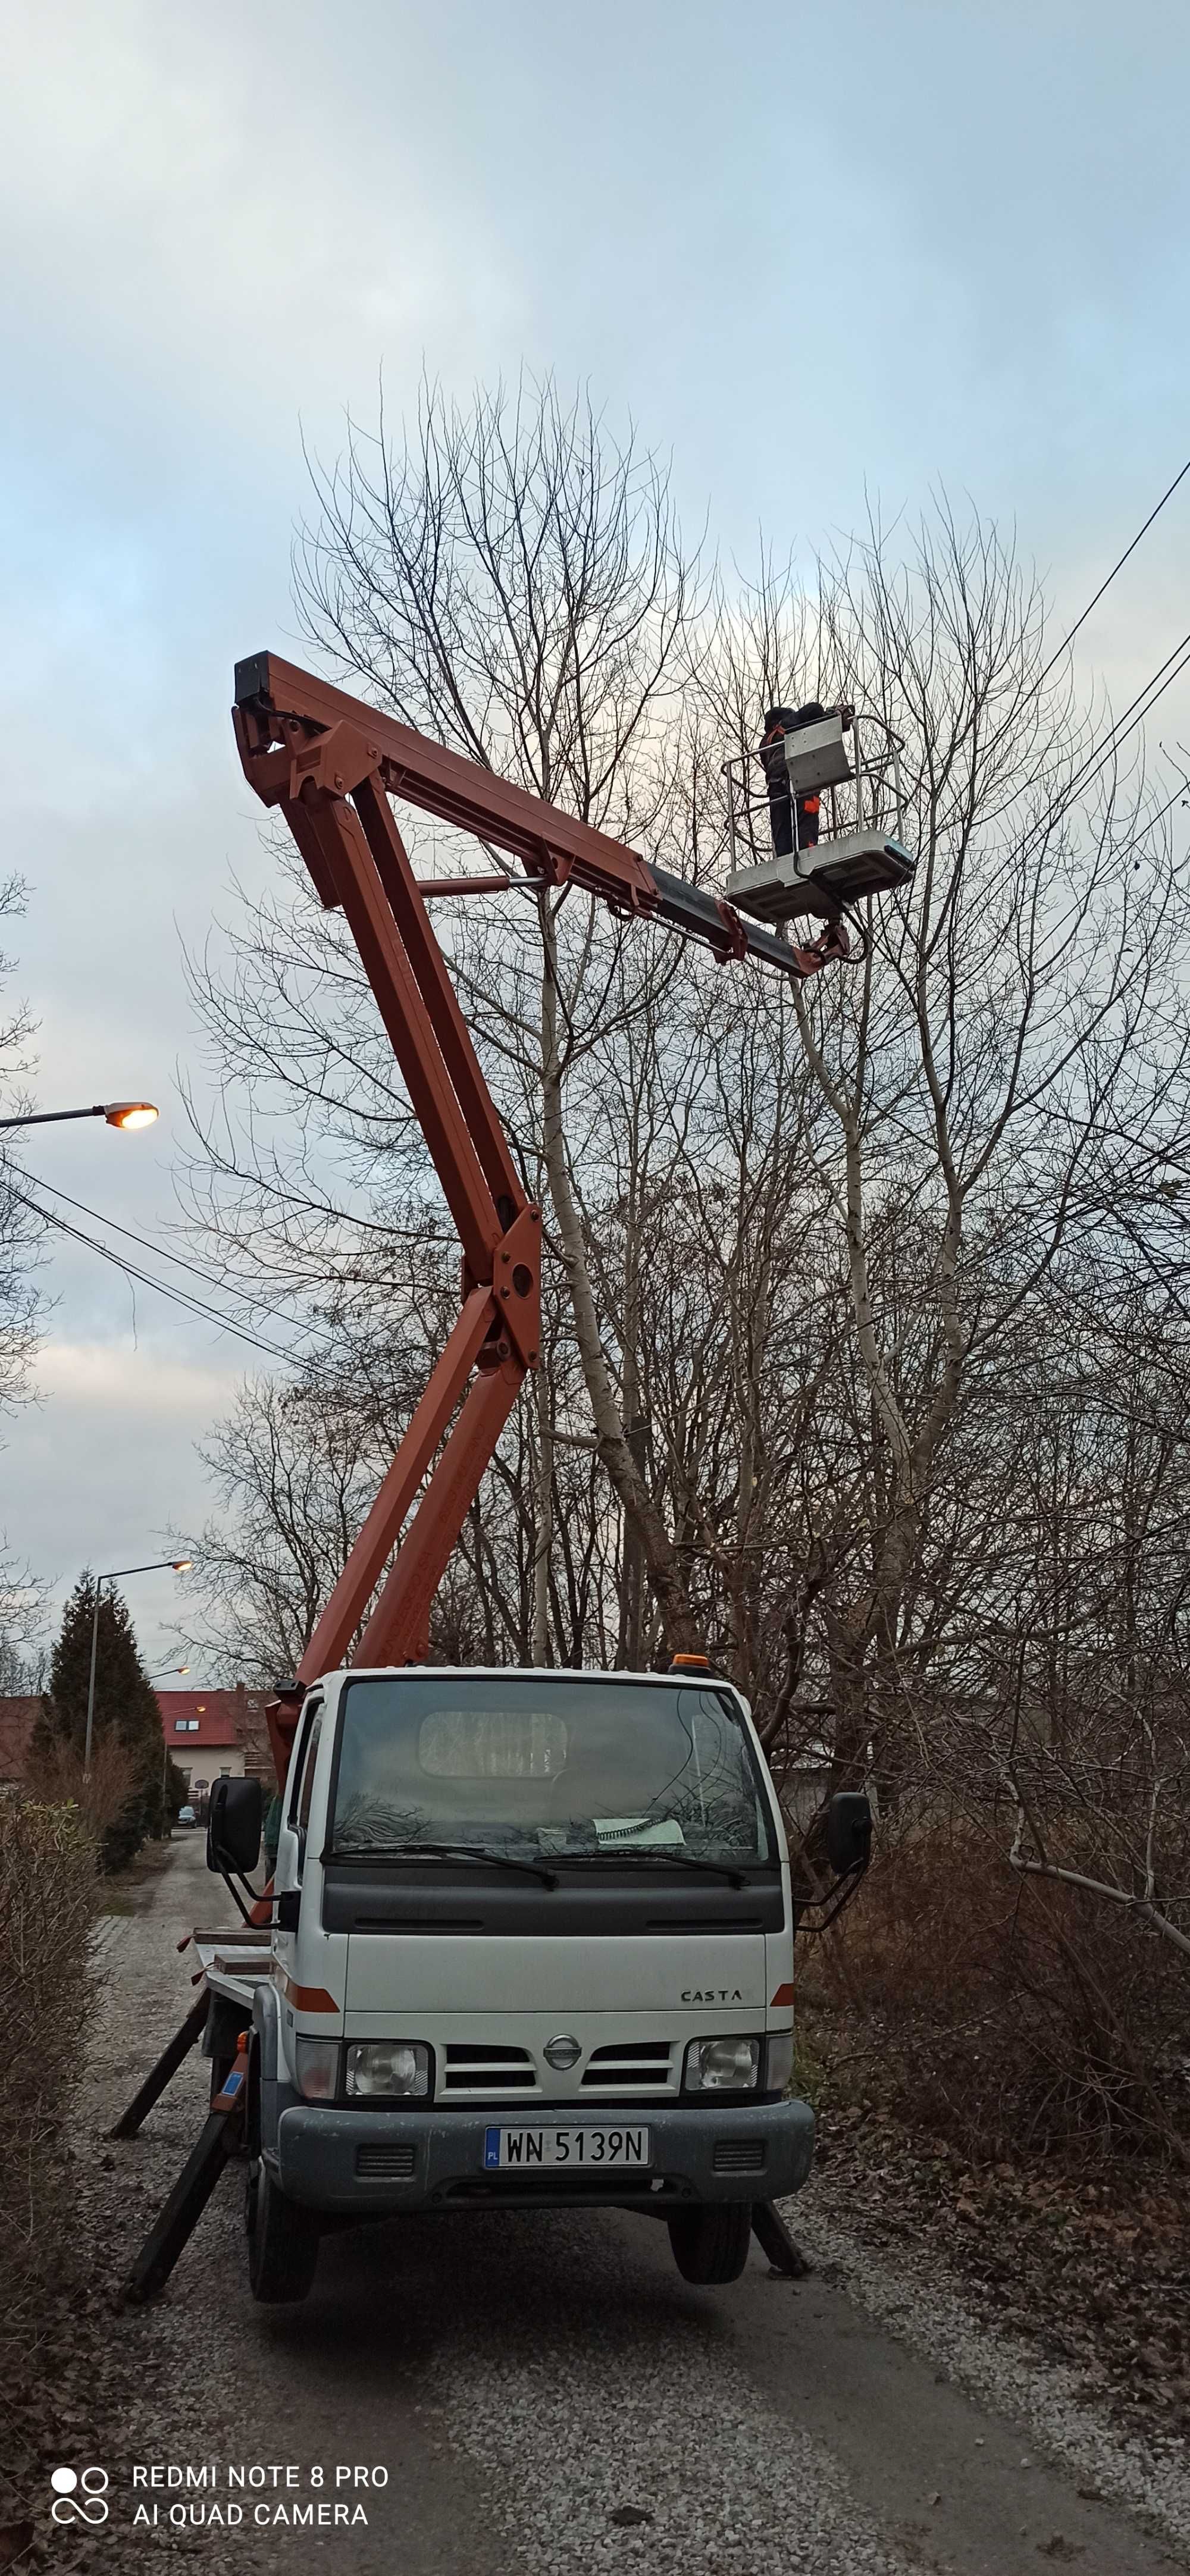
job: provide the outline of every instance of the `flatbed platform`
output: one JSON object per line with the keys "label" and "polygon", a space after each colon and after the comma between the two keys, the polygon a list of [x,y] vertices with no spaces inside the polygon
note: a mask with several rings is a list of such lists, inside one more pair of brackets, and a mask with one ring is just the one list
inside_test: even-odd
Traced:
{"label": "flatbed platform", "polygon": [[214,1931],[196,1927],[192,1935],[193,1946],[209,1989],[247,2007],[250,2012],[255,1987],[270,1978],[272,1971],[272,1950],[267,1930],[246,1926],[241,1929],[222,1927]]}

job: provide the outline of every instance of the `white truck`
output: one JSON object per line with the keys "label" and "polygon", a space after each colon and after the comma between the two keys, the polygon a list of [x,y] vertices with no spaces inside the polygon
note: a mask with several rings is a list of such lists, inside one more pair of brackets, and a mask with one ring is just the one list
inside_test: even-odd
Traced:
{"label": "white truck", "polygon": [[[208,1961],[212,2005],[207,2041],[221,2082],[251,1998],[247,2120],[249,2277],[260,2301],[304,2297],[325,2229],[408,2211],[615,2205],[665,2218],[678,2268],[692,2282],[730,2282],[746,2263],[754,2206],[800,2188],[813,2160],[814,2114],[789,2093],[793,2060],[793,1920],[786,1838],[767,1768],[744,1699],[708,1669],[654,1673],[411,1667],[338,1671],[307,1689],[285,1785],[269,1931],[254,1936],[264,1955]],[[259,1856],[262,1791],[254,1780],[220,1782],[208,1829],[211,1866],[245,1873]]]}
{"label": "white truck", "polygon": [[[807,2179],[815,2124],[791,2084],[794,1908],[782,1818],[746,1703],[699,1655],[677,1650],[669,1674],[439,1667],[429,1662],[434,1598],[528,1373],[540,1367],[543,1216],[495,1111],[428,907],[508,890],[517,868],[531,890],[579,888],[622,920],[657,921],[716,956],[803,983],[848,958],[844,903],[909,882],[914,862],[877,816],[885,762],[867,770],[842,744],[854,710],[792,711],[777,802],[762,747],[766,832],[818,785],[854,784],[863,831],[748,872],[723,896],[670,875],[630,847],[267,651],[236,664],[234,731],[247,784],[288,825],[320,902],[344,914],[455,1225],[462,1255],[460,1309],[291,1681],[269,1705],[270,1745],[284,1800],[275,1866],[237,1932],[194,1933],[203,1991],[112,2133],[132,2137],[199,2034],[215,2062],[210,2117],[135,2261],[124,2294],[139,2302],[161,2289],[227,2162],[247,2154],[251,2287],[262,2301],[304,2296],[325,2228],[413,2209],[619,2204],[666,2218],[679,2269],[694,2282],[730,2281],[742,2270],[752,2229],[780,2256],[784,2234],[770,2204]],[[872,1820],[861,1791],[840,1792],[815,1821],[798,1891],[842,1903],[865,1867]],[[207,1857],[235,1890],[260,1858],[262,1790],[252,1777],[214,1784]],[[418,876],[396,822],[399,802],[508,857],[499,875]],[[659,1563],[651,1576],[675,1648],[694,1625]],[[788,942],[788,919],[808,904],[826,926],[807,946]],[[744,787],[738,829],[751,850],[758,803]]]}

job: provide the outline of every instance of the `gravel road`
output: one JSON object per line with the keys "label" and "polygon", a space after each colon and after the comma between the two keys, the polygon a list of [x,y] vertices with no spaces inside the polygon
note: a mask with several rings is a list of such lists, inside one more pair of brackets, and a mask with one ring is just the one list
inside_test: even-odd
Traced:
{"label": "gravel road", "polygon": [[[113,2462],[108,2567],[201,2568],[216,2576],[333,2565],[347,2576],[665,2576],[903,2575],[1016,2576],[1052,2562],[1091,2576],[1147,2576],[1190,2565],[1190,2470],[1181,2447],[1125,2441],[1073,2386],[971,2317],[936,2265],[917,2283],[895,2272],[802,2197],[796,2221],[820,2268],[803,2284],[774,2279],[757,2253],[739,2285],[700,2292],[679,2280],[661,2226],[626,2214],[456,2215],[343,2234],[324,2244],[312,2299],[297,2311],[255,2309],[245,2291],[239,2177],[232,2169],[158,2305],[113,2318],[112,2365],[123,2394],[126,2451]],[[194,1920],[222,1920],[197,1835],[185,1836],[136,1915],[109,1924],[107,2012],[87,2095],[96,2148],[80,2168],[80,2216],[115,2281],[183,2160],[203,2113],[205,2066],[192,2058],[134,2143],[108,2146],[101,2137],[189,2003],[188,1961],[173,1945]],[[324,2502],[360,2517],[344,2525],[294,2525],[293,2511]],[[237,2506],[244,2521],[170,2525],[169,2508],[198,2514]],[[215,2475],[205,2488],[163,2481],[207,2466]],[[229,2465],[264,2474],[265,2484],[228,2485]],[[164,2482],[132,2486],[133,2464]],[[378,2468],[388,2484],[353,2482]]]}

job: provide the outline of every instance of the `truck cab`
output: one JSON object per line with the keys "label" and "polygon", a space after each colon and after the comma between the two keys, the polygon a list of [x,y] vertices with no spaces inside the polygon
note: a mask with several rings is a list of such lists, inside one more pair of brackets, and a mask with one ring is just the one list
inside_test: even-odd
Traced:
{"label": "truck cab", "polygon": [[306,1690],[284,1788],[267,1971],[254,1988],[248,2112],[250,2277],[258,2298],[303,2296],[324,2229],[408,2211],[612,2205],[666,2218],[678,2267],[692,2280],[732,2280],[747,2260],[752,2206],[798,2189],[812,2164],[813,2113],[788,2093],[792,2070],[792,1911],[785,1831],[745,1700],[711,1670],[649,1674],[409,1666],[335,1671]]}

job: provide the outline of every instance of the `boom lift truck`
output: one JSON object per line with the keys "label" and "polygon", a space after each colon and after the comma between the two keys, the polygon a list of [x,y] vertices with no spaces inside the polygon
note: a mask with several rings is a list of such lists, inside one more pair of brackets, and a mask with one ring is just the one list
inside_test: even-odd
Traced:
{"label": "boom lift truck", "polygon": [[[802,793],[806,765],[860,800],[854,831],[735,872],[726,900],[657,869],[633,851],[267,652],[236,666],[234,729],[247,782],[288,824],[322,903],[345,913],[462,1242],[461,1311],[298,1670],[267,1709],[283,1815],[274,1876],[258,1894],[262,1791],[252,1778],[214,1784],[207,1850],[243,1917],[239,1930],[194,1931],[199,1999],[112,2134],[131,2137],[196,2038],[213,2063],[210,2116],[125,2285],[134,2301],[161,2288],[229,2157],[245,2161],[249,2279],[260,2301],[299,2300],[311,2285],[321,2233],[402,2212],[612,2204],[666,2219],[678,2268],[692,2282],[729,2282],[743,2270],[752,2231],[779,2266],[799,2265],[772,2201],[803,2184],[813,2158],[813,2113],[789,2095],[795,1898],[781,1814],[746,1702],[698,1655],[676,1655],[668,1673],[449,1669],[429,1664],[430,1603],[526,1373],[539,1365],[541,1209],[529,1202],[483,1077],[427,911],[428,899],[529,888],[579,886],[624,918],[657,919],[730,961],[805,980],[849,955],[844,901],[908,881],[913,862],[879,810],[884,776],[847,761],[844,710],[789,740],[791,790]],[[475,834],[514,864],[505,874],[418,881],[393,816],[394,798]],[[858,1884],[871,1840],[867,1800],[844,1792],[829,1803],[824,1832],[835,1906]],[[729,766],[733,851],[754,859],[769,787]],[[784,925],[801,908],[826,922],[810,945],[791,945]]]}

